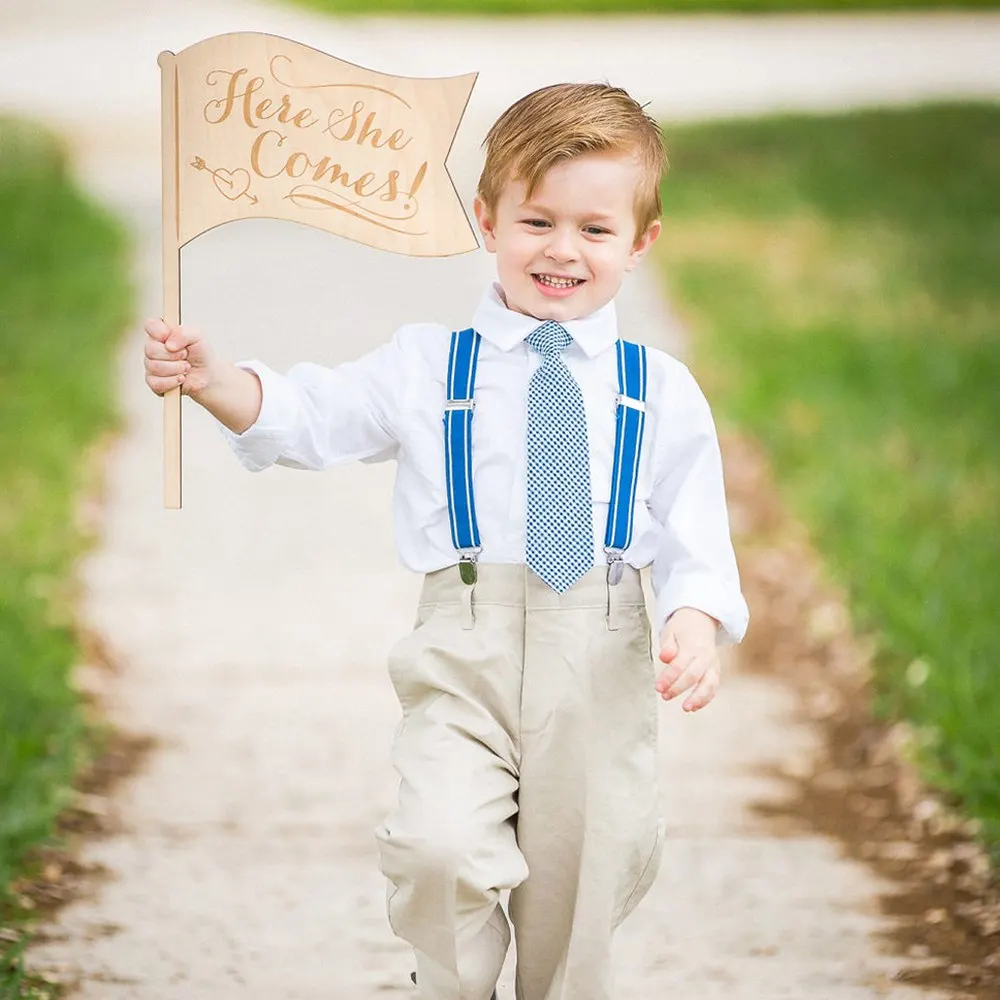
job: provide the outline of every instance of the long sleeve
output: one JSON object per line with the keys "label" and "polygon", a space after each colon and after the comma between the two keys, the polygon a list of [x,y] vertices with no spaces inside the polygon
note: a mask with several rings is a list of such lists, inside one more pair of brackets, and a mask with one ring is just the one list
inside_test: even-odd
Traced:
{"label": "long sleeve", "polygon": [[684,369],[673,387],[674,399],[669,403],[670,421],[662,446],[669,448],[669,461],[664,463],[665,472],[652,489],[650,512],[663,527],[660,541],[652,565],[652,583],[656,599],[655,626],[658,634],[668,617],[680,607],[691,607],[709,614],[721,623],[720,641],[739,642],[746,632],[749,614],[741,590],[726,506],[721,457],[715,426],[707,401],[688,370]]}
{"label": "long sleeve", "polygon": [[257,359],[238,362],[238,366],[257,373],[262,385],[262,406],[255,423],[239,435],[220,424],[221,431],[242,465],[255,472],[275,464],[315,471],[354,460],[380,461],[394,456],[398,445],[398,429],[410,382],[399,333],[390,341],[356,360],[332,368],[305,361],[294,365],[282,376]]}

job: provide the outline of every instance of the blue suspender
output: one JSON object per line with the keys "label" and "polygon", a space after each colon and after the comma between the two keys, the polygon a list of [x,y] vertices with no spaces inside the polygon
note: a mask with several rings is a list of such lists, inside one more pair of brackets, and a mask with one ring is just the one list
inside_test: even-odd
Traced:
{"label": "blue suspender", "polygon": [[609,582],[618,583],[622,574],[622,555],[632,541],[636,489],[646,413],[647,370],[645,346],[620,340],[616,341],[619,394],[616,400],[616,438],[610,497],[604,545],[609,567]]}
{"label": "blue suspender", "polygon": [[447,399],[444,416],[446,481],[452,544],[460,552],[460,570],[464,583],[474,583],[476,578],[476,562],[481,546],[474,499],[472,469],[472,426],[475,380],[481,336],[472,329],[452,333],[447,380]]}
{"label": "blue suspender", "polygon": [[[452,543],[460,555],[460,569],[463,581],[470,585],[476,581],[476,561],[482,548],[475,509],[472,472],[472,424],[476,370],[481,338],[472,328],[452,333],[448,367],[447,390],[444,419],[446,482]],[[644,427],[647,384],[646,348],[619,339],[616,343],[619,394],[616,399],[616,437],[610,499],[604,545],[609,565],[609,582],[617,584],[622,574],[622,555],[632,541],[635,499]]]}

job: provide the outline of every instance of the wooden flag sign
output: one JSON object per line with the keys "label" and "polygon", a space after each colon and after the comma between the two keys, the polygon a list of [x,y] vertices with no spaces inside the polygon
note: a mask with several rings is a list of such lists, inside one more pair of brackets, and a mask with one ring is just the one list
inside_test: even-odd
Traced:
{"label": "wooden flag sign", "polygon": [[[273,218],[303,223],[379,249],[416,256],[446,256],[474,250],[478,243],[444,164],[478,74],[432,80],[391,76],[356,66],[294,41],[265,33],[239,32],[208,38],[177,53],[161,52],[163,192],[164,320],[180,323],[180,248],[202,233],[221,224],[245,218]],[[165,394],[165,507],[181,507],[180,387]]]}

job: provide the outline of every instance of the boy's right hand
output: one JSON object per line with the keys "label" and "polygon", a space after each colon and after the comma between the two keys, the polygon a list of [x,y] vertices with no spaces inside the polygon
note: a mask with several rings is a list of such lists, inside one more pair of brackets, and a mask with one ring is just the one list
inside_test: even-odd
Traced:
{"label": "boy's right hand", "polygon": [[144,353],[145,379],[147,384],[154,393],[161,395],[179,386],[183,395],[192,395],[206,388],[211,380],[211,365],[214,357],[200,331],[193,327],[177,326],[168,326],[162,318],[148,318],[143,325],[147,335]]}

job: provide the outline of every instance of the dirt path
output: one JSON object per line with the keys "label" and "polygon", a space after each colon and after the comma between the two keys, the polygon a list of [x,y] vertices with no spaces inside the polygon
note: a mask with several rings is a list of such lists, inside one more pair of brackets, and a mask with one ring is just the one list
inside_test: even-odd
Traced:
{"label": "dirt path", "polygon": [[[158,747],[110,803],[117,833],[86,845],[85,861],[105,866],[110,876],[62,912],[32,963],[78,983],[84,1000],[371,997],[408,991],[409,956],[386,925],[372,829],[390,807],[395,785],[387,754],[397,712],[383,665],[388,646],[409,626],[418,580],[396,566],[388,523],[391,468],[354,466],[316,477],[278,469],[253,477],[236,465],[210,417],[185,403],[185,510],[164,512],[160,500],[161,407],[143,386],[138,331],[123,344],[118,385],[128,425],[110,460],[100,548],[80,567],[87,588],[82,614],[122,667],[107,691],[110,716],[127,731],[154,736]],[[806,21],[687,18],[674,21],[558,22],[334,22],[244,3],[155,1],[136,14],[129,0],[102,0],[94,6],[39,0],[20,12],[0,12],[0,105],[46,117],[69,135],[85,182],[128,218],[136,236],[139,316],[159,313],[158,53],[225,30],[254,29],[288,35],[363,64],[415,75],[483,71],[451,162],[462,197],[470,198],[485,121],[518,93],[552,79],[608,77],[653,100],[655,110],[679,117],[794,106],[824,107],[929,96],[1000,94],[1000,17],[961,17]],[[670,841],[661,878],[621,936],[621,997],[743,1000],[905,998],[915,993],[889,980],[897,964],[876,947],[878,881],[825,838],[776,834],[754,817],[753,802],[787,794],[765,771],[811,753],[818,735],[796,717],[793,692],[775,679],[742,673],[735,663],[716,705],[688,719],[673,705],[661,713]],[[405,319],[463,322],[491,271],[486,254],[445,261],[397,259],[302,228],[261,221],[212,231],[184,250],[185,318],[209,330],[219,350],[233,358],[259,356],[281,369],[302,357],[333,364],[378,343]],[[651,272],[625,288],[621,311],[623,329],[643,340],[681,350]]]}

